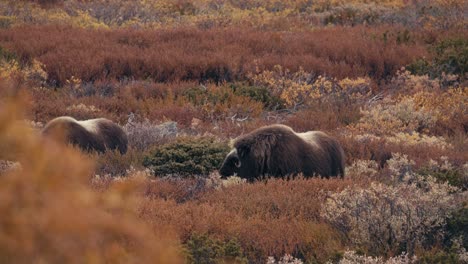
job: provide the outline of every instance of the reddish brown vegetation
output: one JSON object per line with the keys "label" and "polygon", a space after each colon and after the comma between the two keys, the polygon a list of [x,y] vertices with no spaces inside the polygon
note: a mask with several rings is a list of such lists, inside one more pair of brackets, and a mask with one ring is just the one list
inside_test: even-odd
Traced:
{"label": "reddish brown vegetation", "polygon": [[309,259],[324,261],[341,249],[340,236],[325,223],[320,220],[320,208],[327,196],[327,192],[335,192],[353,184],[362,184],[347,180],[297,179],[293,181],[281,180],[271,180],[266,183],[260,182],[253,184],[243,184],[220,190],[215,189],[200,191],[195,195],[194,191],[195,182],[175,182],[171,183],[161,180],[157,180],[147,185],[145,194],[146,198],[140,210],[140,215],[144,220],[149,222],[157,229],[161,228],[174,231],[184,242],[194,233],[206,233],[216,238],[223,239],[237,238],[249,259],[254,262],[263,262],[267,256],[272,255],[279,257],[288,252]]}
{"label": "reddish brown vegetation", "polygon": [[[0,211],[8,240],[0,235],[0,261],[29,260],[42,256],[44,260],[80,261],[94,250],[107,253],[101,260],[129,262],[131,256],[137,263],[149,259],[161,263],[177,263],[173,249],[165,246],[173,242],[189,247],[194,235],[201,234],[218,241],[236,240],[251,263],[263,263],[268,256],[282,257],[286,252],[311,263],[324,263],[349,248],[371,254],[377,240],[387,256],[400,253],[404,248],[378,234],[358,246],[348,231],[331,222],[323,213],[328,204],[332,216],[361,220],[355,212],[367,212],[379,219],[359,221],[359,228],[371,226],[396,230],[409,228],[403,224],[388,225],[395,219],[381,212],[386,208],[394,209],[395,201],[404,200],[401,207],[410,211],[401,217],[411,222],[427,209],[429,215],[438,208],[433,201],[441,201],[440,208],[463,207],[453,203],[456,192],[435,186],[442,192],[427,192],[415,184],[400,181],[399,174],[436,180],[467,190],[468,182],[464,173],[468,159],[466,106],[467,90],[463,77],[440,73],[435,76],[418,76],[410,69],[394,74],[396,70],[411,63],[423,75],[426,64],[415,63],[415,59],[426,56],[426,61],[443,61],[433,67],[453,67],[450,58],[462,58],[462,52],[452,52],[453,45],[442,55],[431,52],[441,40],[462,34],[455,29],[442,32],[391,26],[328,27],[310,30],[284,32],[259,25],[252,28],[209,27],[205,30],[183,24],[150,29],[113,28],[106,30],[60,26],[31,26],[15,24],[10,29],[0,29],[0,119],[0,159],[17,160],[18,153],[29,153],[20,161],[25,169],[12,172],[0,186]],[[177,173],[161,178],[146,178],[152,173],[142,165],[153,149],[174,139],[176,135],[214,136],[224,142],[273,122],[286,124],[298,132],[321,130],[337,138],[345,151],[348,175],[343,180],[305,179],[259,181],[251,184],[243,183],[234,178],[222,182],[214,172],[207,178],[180,179]],[[27,93],[27,119],[44,123],[58,116],[67,115],[80,119],[104,117],[124,125],[131,115],[134,123],[153,132],[161,122],[172,121],[178,123],[172,137],[159,137],[155,140],[141,140],[152,133],[141,133],[131,139],[142,144],[137,148],[132,146],[124,156],[114,151],[90,156],[96,163],[91,188],[89,182],[92,166],[75,152],[29,140],[30,132],[8,128],[20,118],[12,110],[1,111],[7,97]],[[132,3],[149,3],[154,1],[103,1],[95,6],[128,2],[123,8],[105,7],[119,17],[121,12],[135,14]],[[432,232],[444,231],[436,229],[427,232],[427,250],[434,246],[452,251],[451,244],[441,245]],[[362,197],[373,193],[381,203],[359,204],[375,196]],[[35,0],[51,7],[62,2],[55,0]],[[330,201],[343,202],[344,207],[330,208]],[[57,9],[39,9],[46,16],[51,16]],[[440,220],[451,218],[447,211],[442,211]],[[202,252],[207,247],[199,246],[194,249]],[[450,234],[443,239],[448,241],[455,237]],[[394,250],[385,252],[388,243]],[[19,207],[24,217],[17,217]]]}
{"label": "reddish brown vegetation", "polygon": [[347,137],[338,136],[339,140],[343,147],[346,154],[347,163],[350,164],[356,160],[374,160],[382,167],[385,165],[386,161],[392,157],[392,153],[399,153],[408,155],[411,159],[415,161],[417,166],[426,165],[429,159],[437,160],[442,156],[446,157],[454,164],[461,167],[468,158],[468,154],[465,149],[461,148],[447,149],[442,149],[436,146],[423,145],[409,145],[402,143],[392,143],[388,142],[384,139],[374,140],[370,139],[366,140],[358,140],[352,137],[346,136]]}
{"label": "reddish brown vegetation", "polygon": [[[49,89],[34,89],[32,92],[34,98],[31,115],[33,119],[37,121],[46,122],[57,116],[64,115],[69,115],[79,119],[89,119],[99,117],[104,117],[123,124],[127,121],[128,114],[132,112],[139,116],[153,120],[176,120],[181,126],[188,126],[194,116],[196,116],[199,110],[189,106],[182,98],[180,100],[176,97],[181,95],[183,89],[193,87],[192,83],[159,84],[149,83],[134,83],[127,86],[118,84],[114,82],[109,82],[101,86],[98,84],[93,86],[89,89],[88,94],[82,94],[74,88],[66,88],[58,92],[55,92]],[[88,106],[94,106],[97,111],[84,111],[87,110],[73,107],[81,104]],[[101,99],[105,96],[105,100]]]}
{"label": "reddish brown vegetation", "polygon": [[426,49],[422,41],[423,36],[413,35],[414,40],[403,43],[382,35],[391,36],[403,29],[387,27],[377,28],[356,27],[352,28],[342,27],[319,29],[309,32],[294,33],[262,32],[246,29],[215,29],[203,31],[195,28],[155,30],[92,30],[55,26],[25,26],[0,31],[0,45],[14,52],[24,61],[35,58],[45,64],[50,83],[61,85],[73,76],[84,81],[94,81],[102,79],[145,79],[149,78],[158,81],[191,80],[202,81],[211,80],[218,81],[244,79],[247,73],[255,70],[256,65],[260,69],[270,69],[275,65],[281,65],[294,71],[300,66],[307,70],[340,78],[370,75],[376,79],[385,78],[401,67],[426,54]]}

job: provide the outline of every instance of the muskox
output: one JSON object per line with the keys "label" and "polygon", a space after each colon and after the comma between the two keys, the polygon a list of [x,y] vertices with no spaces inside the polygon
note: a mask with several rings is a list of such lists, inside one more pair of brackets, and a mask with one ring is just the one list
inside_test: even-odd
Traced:
{"label": "muskox", "polygon": [[319,176],[328,178],[334,176],[344,177],[344,169],[345,165],[344,152],[338,141],[321,131],[313,131],[302,133],[296,133],[290,127],[283,125],[273,125],[263,127],[241,136],[234,140],[232,151],[226,157],[219,171],[223,178],[236,174],[240,177],[252,182],[256,179],[260,179],[265,176],[280,177],[291,175],[296,175],[302,173],[304,177]]}
{"label": "muskox", "polygon": [[96,151],[102,153],[108,149],[113,150],[118,150],[122,154],[126,153],[128,142],[127,136],[124,130],[117,124],[105,118],[100,118],[81,121],[78,121],[71,117],[64,116],[53,119],[46,125],[42,131],[44,136],[69,143],[79,147],[81,149],[87,151]]}

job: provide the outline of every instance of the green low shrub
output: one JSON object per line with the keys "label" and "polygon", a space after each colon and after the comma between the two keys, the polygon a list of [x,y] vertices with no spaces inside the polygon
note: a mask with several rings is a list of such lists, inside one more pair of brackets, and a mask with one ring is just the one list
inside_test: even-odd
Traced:
{"label": "green low shrub", "polygon": [[464,176],[462,170],[458,168],[448,169],[435,168],[425,167],[420,168],[417,173],[423,176],[431,176],[435,178],[438,182],[446,182],[451,185],[457,187],[464,189],[468,189],[468,184],[467,180]]}
{"label": "green low shrub", "polygon": [[15,22],[15,17],[9,16],[1,16],[0,14],[0,28],[10,28]]}
{"label": "green low shrub", "polygon": [[460,241],[462,245],[464,248],[468,248],[468,207],[464,207],[452,214],[452,216],[448,219],[447,224],[447,229],[451,238],[460,238],[461,236],[462,241]]}
{"label": "green low shrub", "polygon": [[193,234],[187,242],[185,246],[187,254],[187,263],[203,263],[207,264],[232,263],[248,263],[247,259],[244,255],[241,247],[237,241],[233,239],[226,241],[222,241],[215,239],[211,238],[205,234],[203,235]]}
{"label": "green low shrub", "polygon": [[436,44],[432,48],[432,52],[434,56],[433,61],[428,61],[424,59],[419,59],[408,65],[407,68],[412,74],[421,75],[427,74],[432,78],[441,78],[442,73],[458,75],[462,81],[467,77],[465,76],[468,71],[468,38],[455,38],[444,40]]}
{"label": "green low shrub", "polygon": [[16,55],[13,53],[5,49],[0,46],[0,61],[4,61],[9,62],[15,60],[16,60]]}
{"label": "green low shrub", "polygon": [[276,96],[273,96],[271,92],[268,88],[264,87],[254,86],[245,85],[241,83],[234,83],[229,85],[231,90],[237,95],[248,97],[255,101],[263,103],[264,107],[270,109],[274,108],[279,109],[284,108],[285,102],[280,98]]}
{"label": "green low shrub", "polygon": [[468,70],[468,38],[457,38],[455,39],[449,39],[442,41],[436,45],[434,49],[436,54],[435,60],[435,64],[438,72],[442,72],[459,75],[463,78],[465,74]]}
{"label": "green low shrub", "polygon": [[456,264],[461,263],[457,254],[455,253],[446,252],[442,251],[438,251],[436,252],[427,252],[420,256],[420,261],[419,259],[418,263],[423,264]]}
{"label": "green low shrub", "polygon": [[417,59],[412,63],[407,66],[406,69],[415,75],[425,75],[430,73],[432,69],[432,65],[425,59]]}
{"label": "green low shrub", "polygon": [[278,97],[274,96],[268,88],[264,87],[246,85],[242,83],[233,83],[228,85],[217,87],[217,89],[207,89],[200,87],[191,88],[184,91],[183,96],[189,100],[193,105],[198,106],[209,104],[214,105],[227,102],[232,101],[233,97],[244,97],[263,104],[264,107],[270,109],[280,109],[284,108],[285,102]]}
{"label": "green low shrub", "polygon": [[151,169],[155,175],[161,176],[166,175],[176,175],[186,177],[190,177],[194,175],[200,175],[205,176],[219,168],[229,150],[228,144],[211,137],[181,137],[172,142],[162,145],[154,150],[148,155],[144,157],[143,165]]}
{"label": "green low shrub", "polygon": [[223,103],[229,100],[232,94],[229,90],[223,89],[209,89],[201,87],[193,87],[184,91],[183,96],[188,99],[189,102],[196,106],[201,106],[207,104],[214,105],[218,103]]}

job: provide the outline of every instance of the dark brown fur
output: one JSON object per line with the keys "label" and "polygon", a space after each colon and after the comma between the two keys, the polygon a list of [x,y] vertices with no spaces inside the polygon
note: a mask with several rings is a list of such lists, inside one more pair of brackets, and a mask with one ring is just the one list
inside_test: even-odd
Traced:
{"label": "dark brown fur", "polygon": [[333,138],[322,132],[317,131],[313,131],[305,133],[296,133],[289,127],[282,125],[272,125],[260,128],[248,134],[238,137],[234,142],[234,148],[232,152],[228,154],[220,170],[220,174],[224,177],[230,176],[237,172],[239,177],[248,179],[250,181],[261,178],[266,175],[276,177],[281,177],[292,174],[293,175],[301,173],[306,177],[317,175],[324,177],[339,176],[344,177],[344,169],[345,163],[344,153],[339,143]]}
{"label": "dark brown fur", "polygon": [[87,151],[95,151],[103,153],[108,149],[113,150],[118,149],[122,154],[126,153],[128,142],[127,136],[123,129],[118,125],[107,119],[103,118],[82,121],[78,121],[70,117],[60,117],[52,120],[48,123],[42,131],[43,135],[75,145],[81,149]]}

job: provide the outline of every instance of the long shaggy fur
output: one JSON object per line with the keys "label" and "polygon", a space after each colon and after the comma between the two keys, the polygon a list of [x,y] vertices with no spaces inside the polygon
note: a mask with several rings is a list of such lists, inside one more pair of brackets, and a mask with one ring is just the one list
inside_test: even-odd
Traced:
{"label": "long shaggy fur", "polygon": [[42,131],[42,135],[69,143],[77,146],[83,150],[90,151],[104,152],[108,149],[114,150],[118,149],[122,154],[126,153],[128,142],[127,136],[122,127],[107,119],[103,118],[93,119],[82,121],[78,121],[73,118],[64,116],[53,119],[46,125]]}
{"label": "long shaggy fur", "polygon": [[238,137],[234,142],[234,149],[227,155],[220,170],[220,174],[224,177],[230,176],[236,173],[239,177],[248,179],[250,181],[261,178],[266,175],[276,177],[281,177],[292,174],[293,175],[301,173],[306,177],[317,175],[324,177],[338,176],[344,177],[345,158],[343,150],[337,140],[320,131],[312,131],[304,133],[295,133],[290,127],[283,125],[272,125],[260,128],[248,134]]}

